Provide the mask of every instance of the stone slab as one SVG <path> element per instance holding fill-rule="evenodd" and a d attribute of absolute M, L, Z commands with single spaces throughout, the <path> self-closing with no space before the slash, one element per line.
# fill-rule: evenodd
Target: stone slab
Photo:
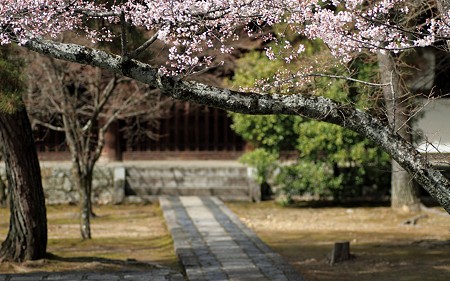
<path fill-rule="evenodd" d="M 278 254 L 274 252 L 251 230 L 247 227 L 216 197 L 182 196 L 165 196 L 160 198 L 160 203 L 169 230 L 173 236 L 175 250 L 185 268 L 187 277 L 190 281 L 205 280 L 214 281 L 225 280 L 248 281 L 261 280 L 300 281 L 304 280 L 300 274 Z"/>

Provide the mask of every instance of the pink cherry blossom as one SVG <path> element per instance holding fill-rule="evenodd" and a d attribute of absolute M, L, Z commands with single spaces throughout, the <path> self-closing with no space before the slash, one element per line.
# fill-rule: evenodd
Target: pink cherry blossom
<path fill-rule="evenodd" d="M 432 45 L 439 41 L 450 39 L 450 13 L 422 21 L 418 26 L 408 24 L 406 20 L 418 1 L 394 0 L 364 1 L 360 0 L 345 1 L 341 0 L 158 0 L 145 0 L 115 1 L 113 5 L 98 5 L 96 1 L 80 0 L 5 0 L 0 2 L 0 44 L 7 44 L 13 41 L 22 44 L 35 37 L 44 36 L 56 38 L 61 32 L 74 31 L 89 37 L 93 40 L 108 40 L 113 36 L 114 30 L 92 30 L 89 24 L 89 19 L 103 17 L 112 24 L 120 24 L 120 14 L 124 15 L 125 21 L 121 24 L 130 24 L 153 32 L 159 40 L 170 46 L 166 68 L 171 74 L 192 72 L 197 66 L 206 67 L 214 61 L 210 58 L 200 58 L 199 54 L 210 48 L 216 48 L 219 52 L 228 53 L 232 51 L 228 44 L 234 40 L 238 40 L 241 35 L 238 31 L 243 29 L 247 31 L 246 36 L 259 37 L 283 46 L 283 51 L 275 53 L 271 48 L 267 48 L 266 53 L 270 59 L 280 58 L 288 62 L 294 60 L 304 51 L 303 47 L 293 46 L 285 40 L 283 34 L 267 34 L 267 27 L 282 23 L 299 35 L 314 39 L 321 39 L 329 48 L 334 56 L 345 61 L 364 50 L 375 52 L 382 50 L 401 51 L 405 49 Z"/>

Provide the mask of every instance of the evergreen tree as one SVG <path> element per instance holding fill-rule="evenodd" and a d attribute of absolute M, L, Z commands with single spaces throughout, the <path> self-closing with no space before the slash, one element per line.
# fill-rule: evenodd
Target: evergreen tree
<path fill-rule="evenodd" d="M 7 179 L 9 187 L 11 213 L 9 231 L 5 241 L 1 244 L 0 253 L 0 261 L 8 261 L 21 262 L 27 260 L 40 259 L 45 256 L 47 243 L 47 228 L 45 200 L 41 180 L 40 168 L 32 134 L 31 127 L 26 110 L 22 103 L 21 94 L 25 88 L 21 76 L 22 64 L 14 52 L 11 46 L 0 48 L 0 140 L 3 150 L 3 155 L 6 165 Z"/>

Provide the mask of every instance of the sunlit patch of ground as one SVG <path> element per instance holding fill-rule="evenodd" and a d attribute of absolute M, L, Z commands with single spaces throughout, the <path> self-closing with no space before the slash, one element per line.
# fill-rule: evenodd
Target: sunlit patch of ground
<path fill-rule="evenodd" d="M 83 271 L 137 270 L 148 270 L 161 266 L 167 266 L 177 270 L 181 270 L 174 252 L 172 240 L 167 230 L 161 211 L 157 205 L 147 205 L 98 206 L 93 209 L 97 216 L 91 221 L 93 239 L 84 241 L 80 238 L 79 223 L 79 212 L 77 206 L 47 206 L 49 239 L 48 246 L 49 257 L 43 260 L 28 262 L 22 264 L 6 263 L 0 264 L 0 273 L 43 271 L 68 271 L 72 270 Z M 8 230 L 9 218 L 9 211 L 4 208 L 0 208 L 0 239 L 4 239 Z"/>
<path fill-rule="evenodd" d="M 400 224 L 413 215 L 392 212 L 390 208 L 385 207 L 331 208 L 282 208 L 270 201 L 257 204 L 243 203 L 226 203 L 232 210 L 267 243 L 295 266 L 308 281 L 355 280 L 373 281 L 378 280 L 394 281 L 450 280 L 450 216 L 427 213 L 427 218 L 419 219 L 416 226 L 407 226 Z M 123 205 L 119 206 L 98 206 L 94 210 L 98 217 L 92 220 L 93 240 L 85 241 L 80 239 L 78 220 L 78 208 L 74 206 L 48 206 L 49 250 L 51 255 L 48 259 L 20 264 L 0 263 L 0 272 L 61 271 L 79 270 L 88 271 L 132 270 L 150 270 L 156 266 L 168 266 L 176 270 L 181 270 L 173 250 L 172 240 L 166 228 L 161 211 L 157 205 Z M 357 257 L 351 261 L 340 263 L 330 266 L 327 260 L 335 241 L 351 241 L 351 252 Z M 9 216 L 7 209 L 0 207 L 0 239 L 4 239 L 8 230 Z"/>
<path fill-rule="evenodd" d="M 404 280 L 408 281 L 439 280 L 446 281 L 450 280 L 450 216 L 444 213 L 440 215 L 432 213 L 426 213 L 428 217 L 418 220 L 417 226 L 402 226 L 402 222 L 415 215 L 393 212 L 389 207 L 328 208 L 282 208 L 271 202 L 264 202 L 259 204 L 231 203 L 227 204 L 235 213 L 267 243 L 277 252 L 284 256 L 308 281 L 355 280 L 373 281 L 377 280 L 392 281 Z M 351 252 L 355 255 L 355 259 L 330 266 L 328 261 L 334 243 L 340 241 L 350 241 Z"/>

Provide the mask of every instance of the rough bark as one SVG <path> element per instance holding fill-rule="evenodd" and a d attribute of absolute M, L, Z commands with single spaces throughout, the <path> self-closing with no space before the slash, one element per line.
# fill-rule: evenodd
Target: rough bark
<path fill-rule="evenodd" d="M 378 53 L 378 61 L 382 83 L 388 85 L 383 87 L 384 100 L 389 124 L 393 133 L 397 133 L 408 142 L 412 142 L 412 137 L 408 120 L 410 115 L 408 94 L 401 81 L 401 74 L 396 66 L 397 64 L 393 56 L 389 53 L 382 54 Z M 412 175 L 404 169 L 394 160 L 392 160 L 391 187 L 391 207 L 409 212 L 415 212 L 420 210 L 420 202 Z"/>
<path fill-rule="evenodd" d="M 192 81 L 185 81 L 172 77 L 158 75 L 158 70 L 147 64 L 134 60 L 124 60 L 120 57 L 103 51 L 73 44 L 65 44 L 39 39 L 29 40 L 25 47 L 51 57 L 108 69 L 118 74 L 124 75 L 160 89 L 165 94 L 174 98 L 194 102 L 235 112 L 250 114 L 283 114 L 298 115 L 339 125 L 354 131 L 369 139 L 383 149 L 406 170 L 413 175 L 417 182 L 422 185 L 450 214 L 450 182 L 438 171 L 417 151 L 413 145 L 402 138 L 388 126 L 372 116 L 351 106 L 338 103 L 323 97 L 304 94 L 278 95 L 239 92 L 210 86 Z"/>
<path fill-rule="evenodd" d="M 7 201 L 6 191 L 7 187 L 0 175 L 0 206 L 2 207 L 6 206 L 6 199 Z"/>
<path fill-rule="evenodd" d="M 6 164 L 7 178 L 10 189 L 10 212 L 11 210 L 9 231 L 5 241 L 2 243 L 0 251 L 0 261 L 12 261 L 19 262 L 44 258 L 46 253 L 47 239 L 47 229 L 45 199 L 41 181 L 41 176 L 39 163 L 32 135 L 31 127 L 25 108 L 13 114 L 0 113 L 0 141 L 3 145 L 3 154 Z"/>
<path fill-rule="evenodd" d="M 342 242 L 335 242 L 331 255 L 330 264 L 332 265 L 336 263 L 346 261 L 351 259 L 353 257 L 350 253 L 350 243 L 349 241 L 346 241 Z"/>
<path fill-rule="evenodd" d="M 92 239 L 91 231 L 90 220 L 92 212 L 92 203 L 91 199 L 92 189 L 92 179 L 93 171 L 82 171 L 78 167 L 74 167 L 72 172 L 76 183 L 76 187 L 79 191 L 80 197 L 79 205 L 80 209 L 80 230 L 82 239 Z"/>

